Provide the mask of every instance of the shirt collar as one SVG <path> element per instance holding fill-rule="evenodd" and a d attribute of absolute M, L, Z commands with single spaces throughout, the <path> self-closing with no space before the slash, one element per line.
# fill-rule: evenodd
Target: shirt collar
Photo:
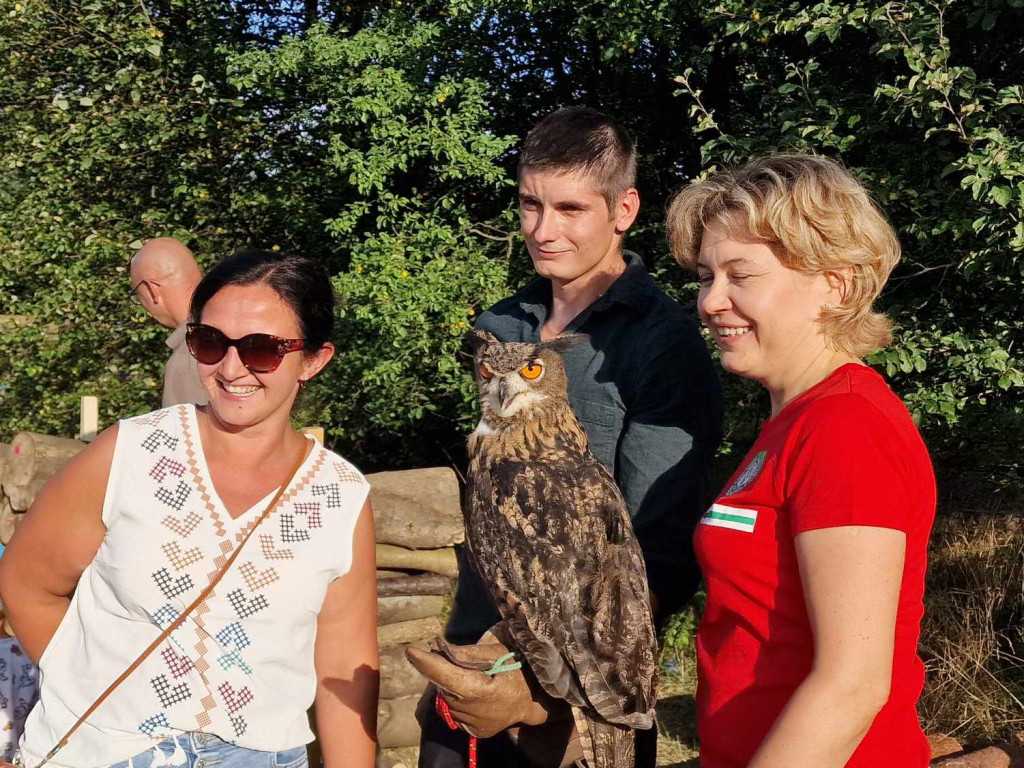
<path fill-rule="evenodd" d="M 655 286 L 652 279 L 646 270 L 640 256 L 634 252 L 626 250 L 622 253 L 627 268 L 604 294 L 600 295 L 589 307 L 593 311 L 602 311 L 617 303 L 623 304 L 637 310 L 642 310 Z M 520 305 L 524 311 L 537 317 L 543 322 L 550 309 L 552 292 L 550 279 L 537 277 L 524 288 L 521 295 Z"/>
<path fill-rule="evenodd" d="M 171 333 L 166 340 L 166 345 L 173 350 L 177 349 L 184 343 L 186 339 L 187 323 L 183 323 Z"/>

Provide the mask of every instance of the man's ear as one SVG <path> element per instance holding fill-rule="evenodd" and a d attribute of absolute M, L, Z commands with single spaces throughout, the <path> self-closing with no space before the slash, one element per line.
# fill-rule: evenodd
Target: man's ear
<path fill-rule="evenodd" d="M 640 208 L 640 201 L 638 192 L 635 188 L 631 188 L 618 197 L 611 217 L 614 219 L 616 230 L 620 235 L 623 234 L 632 226 L 636 219 Z"/>
<path fill-rule="evenodd" d="M 585 334 L 575 333 L 561 335 L 538 345 L 545 349 L 549 349 L 558 353 L 562 354 L 584 341 L 587 338 Z"/>
<path fill-rule="evenodd" d="M 469 346 L 474 355 L 483 347 L 493 343 L 500 343 L 498 339 L 491 333 L 484 331 L 471 330 L 465 334 L 464 339 L 465 343 Z"/>

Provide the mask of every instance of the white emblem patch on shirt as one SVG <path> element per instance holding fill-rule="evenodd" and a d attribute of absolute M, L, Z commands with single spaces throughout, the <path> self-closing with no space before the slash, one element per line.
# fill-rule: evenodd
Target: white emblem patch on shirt
<path fill-rule="evenodd" d="M 767 456 L 767 451 L 762 450 L 755 455 L 739 476 L 728 489 L 724 495 L 727 496 L 737 493 L 751 485 L 758 476 L 764 467 Z"/>

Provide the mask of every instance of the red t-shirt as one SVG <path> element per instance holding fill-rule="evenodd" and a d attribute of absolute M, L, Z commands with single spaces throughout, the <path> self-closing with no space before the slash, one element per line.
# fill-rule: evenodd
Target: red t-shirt
<path fill-rule="evenodd" d="M 916 703 L 924 683 L 924 667 L 916 652 L 922 615 L 927 543 L 937 504 L 934 477 L 927 451 L 905 407 L 876 372 L 866 366 L 847 364 L 785 407 L 776 417 L 765 423 L 754 446 L 696 529 L 695 546 L 707 588 L 707 604 L 697 635 L 698 675 L 697 708 L 702 768 L 745 768 L 813 663 L 814 649 L 794 544 L 795 535 L 814 529 L 858 525 L 896 529 L 906 532 L 906 556 L 898 609 L 890 698 L 847 764 L 848 768 L 922 768 L 929 763 L 929 747 L 916 716 Z"/>

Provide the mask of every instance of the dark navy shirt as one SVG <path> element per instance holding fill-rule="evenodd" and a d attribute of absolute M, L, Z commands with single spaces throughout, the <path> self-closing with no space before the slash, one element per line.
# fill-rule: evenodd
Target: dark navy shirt
<path fill-rule="evenodd" d="M 683 308 L 657 288 L 636 253 L 624 252 L 627 268 L 611 287 L 573 320 L 564 331 L 584 334 L 587 339 L 563 355 L 567 373 L 570 404 L 585 428 L 592 452 L 613 474 L 627 504 L 645 558 L 649 584 L 659 602 L 659 616 L 666 617 L 683 606 L 696 591 L 700 578 L 692 547 L 692 534 L 700 516 L 705 473 L 722 437 L 722 396 L 717 374 L 694 321 Z M 475 326 L 505 341 L 540 341 L 540 331 L 548 315 L 552 294 L 550 280 L 539 278 L 482 314 Z M 461 555 L 459 583 L 446 634 L 451 642 L 472 643 L 499 619 L 481 581 Z"/>

